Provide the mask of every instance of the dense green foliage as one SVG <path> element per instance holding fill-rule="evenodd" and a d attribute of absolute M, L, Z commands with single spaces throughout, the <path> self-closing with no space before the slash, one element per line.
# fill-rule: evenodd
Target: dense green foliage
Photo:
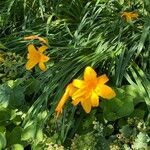
<path fill-rule="evenodd" d="M 148 150 L 150 141 L 150 64 L 150 0 L 60 0 L 1 0 L 0 3 L 0 98 L 0 149 L 10 149 L 17 150 L 28 149 L 39 150 L 43 149 L 56 150 L 66 149 L 77 150 L 118 150 L 123 149 L 128 150 L 132 149 L 137 150 Z M 55 108 L 62 95 L 67 84 L 71 82 L 73 79 L 81 77 L 86 66 L 92 66 L 99 75 L 104 73 L 108 75 L 110 80 L 109 85 L 115 89 L 117 96 L 111 100 L 108 101 L 101 99 L 99 107 L 93 109 L 90 114 L 86 114 L 80 106 L 75 107 L 68 101 L 60 117 L 56 118 Z M 39 40 L 24 40 L 24 36 L 37 35 L 47 38 L 49 48 L 46 52 L 50 59 L 47 64 L 47 71 L 43 72 L 37 67 L 28 72 L 25 68 L 27 60 L 27 48 L 28 44 L 33 43 L 40 46 Z M 128 22 L 120 15 L 125 11 L 137 12 L 139 16 L 136 20 Z"/>

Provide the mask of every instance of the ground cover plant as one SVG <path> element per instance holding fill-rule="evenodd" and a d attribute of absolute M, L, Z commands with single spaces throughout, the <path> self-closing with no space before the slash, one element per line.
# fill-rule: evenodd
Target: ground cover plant
<path fill-rule="evenodd" d="M 0 103 L 0 149 L 13 150 L 26 150 L 30 149 L 37 150 L 141 150 L 146 150 L 150 149 L 150 58 L 150 0 L 45 0 L 1 0 L 0 3 Z"/>

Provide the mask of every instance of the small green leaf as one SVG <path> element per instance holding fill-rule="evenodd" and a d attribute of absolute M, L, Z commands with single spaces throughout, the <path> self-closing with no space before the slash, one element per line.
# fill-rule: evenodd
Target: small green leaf
<path fill-rule="evenodd" d="M 136 85 L 125 85 L 127 86 L 123 86 L 123 90 L 134 98 L 133 101 L 134 99 L 134 105 L 135 105 L 141 102 L 145 102 L 144 101 L 143 95 L 139 92 L 139 87 Z"/>
<path fill-rule="evenodd" d="M 0 106 L 5 107 L 7 107 L 9 104 L 10 95 L 11 91 L 10 87 L 9 87 L 5 85 L 0 85 Z"/>
<path fill-rule="evenodd" d="M 137 137 L 134 142 L 132 148 L 135 149 L 139 150 L 142 149 L 148 150 L 148 143 L 150 142 L 150 138 L 147 133 L 140 132 L 137 136 Z"/>
<path fill-rule="evenodd" d="M 42 141 L 43 139 L 43 133 L 42 129 L 38 129 L 36 133 L 36 138 L 38 142 Z"/>
<path fill-rule="evenodd" d="M 119 131 L 123 134 L 123 136 L 127 138 L 131 136 L 129 135 L 133 135 L 132 134 L 133 129 L 128 125 L 123 126 Z"/>
<path fill-rule="evenodd" d="M 6 139 L 4 134 L 0 132 L 0 150 L 6 147 Z"/>
<path fill-rule="evenodd" d="M 36 123 L 34 123 L 30 125 L 24 129 L 22 135 L 21 134 L 21 139 L 24 141 L 34 139 L 36 134 Z"/>
<path fill-rule="evenodd" d="M 105 100 L 101 102 L 101 106 L 103 110 L 104 118 L 108 120 L 109 121 L 113 121 L 120 118 L 130 115 L 134 110 L 133 99 L 134 98 L 123 91 L 124 90 L 118 89 L 116 93 L 117 93 L 117 95 L 114 99 L 110 100 Z"/>
<path fill-rule="evenodd" d="M 21 136 L 22 128 L 20 127 L 15 127 L 9 135 L 7 139 L 8 143 L 8 145 L 11 145 L 16 144 L 20 142 L 21 142 Z"/>
<path fill-rule="evenodd" d="M 12 146 L 12 150 L 24 150 L 24 147 L 20 144 L 15 144 Z"/>
<path fill-rule="evenodd" d="M 11 117 L 11 111 L 10 111 L 7 109 L 0 109 L 0 125 L 6 125 L 9 121 Z"/>
<path fill-rule="evenodd" d="M 24 99 L 24 95 L 23 91 L 24 93 L 24 88 L 20 86 L 18 86 L 14 87 L 11 91 L 11 95 L 9 103 L 9 105 L 16 108 L 16 107 L 20 107 L 24 104 L 25 98 Z"/>
<path fill-rule="evenodd" d="M 6 127 L 2 126 L 0 126 L 0 132 L 4 133 L 5 131 L 6 133 Z"/>
<path fill-rule="evenodd" d="M 132 118 L 136 117 L 142 119 L 144 118 L 145 114 L 146 111 L 143 109 L 144 110 L 140 109 L 135 109 L 133 113 L 130 115 Z"/>
<path fill-rule="evenodd" d="M 110 124 L 108 125 L 104 128 L 104 134 L 105 136 L 109 136 L 114 132 L 114 128 L 113 125 Z"/>
<path fill-rule="evenodd" d="M 5 85 L 1 85 L 0 88 L 0 103 L 2 107 L 6 107 L 9 106 L 15 108 L 13 107 L 17 108 L 15 107 L 21 107 L 24 103 L 25 100 L 24 95 L 24 87 L 21 87 L 20 85 L 12 87 L 12 88 L 7 85 L 3 84 Z"/>
<path fill-rule="evenodd" d="M 7 49 L 1 42 L 0 45 L 0 49 L 4 49 L 2 50 Z"/>
<path fill-rule="evenodd" d="M 26 91 L 27 95 L 33 94 L 33 93 L 38 91 L 41 84 L 39 80 L 33 78 L 26 81 L 28 82 L 26 84 L 28 85 Z"/>

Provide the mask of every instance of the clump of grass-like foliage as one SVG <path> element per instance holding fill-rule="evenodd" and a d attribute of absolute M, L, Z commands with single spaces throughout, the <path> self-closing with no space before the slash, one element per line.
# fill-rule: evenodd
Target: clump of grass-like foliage
<path fill-rule="evenodd" d="M 149 126 L 150 124 L 150 58 L 150 4 L 149 0 L 84 0 L 40 0 L 36 1 L 30 0 L 1 0 L 0 3 L 0 91 L 0 149 L 30 149 L 37 150 L 45 149 L 54 150 L 52 149 L 91 150 L 118 150 L 122 149 L 149 150 L 150 135 L 150 130 Z M 81 77 L 86 66 L 90 66 L 94 68 L 98 74 L 107 74 L 110 80 L 108 84 L 115 89 L 116 97 L 108 101 L 101 99 L 100 106 L 93 109 L 90 114 L 86 114 L 80 106 L 75 107 L 68 101 L 60 117 L 56 119 L 55 109 L 64 92 L 65 87 L 74 79 Z M 47 54 L 50 58 L 47 64 L 47 71 L 43 72 L 37 67 L 29 71 L 24 68 L 27 61 L 27 46 L 30 44 L 40 45 L 39 40 L 24 40 L 25 36 L 38 35 L 48 40 L 48 47 Z M 122 16 L 122 12 L 137 12 L 139 17 L 132 21 L 127 21 Z"/>

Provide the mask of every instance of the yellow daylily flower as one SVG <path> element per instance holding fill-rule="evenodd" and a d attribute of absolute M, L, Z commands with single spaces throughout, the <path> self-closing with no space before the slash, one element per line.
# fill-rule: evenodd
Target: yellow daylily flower
<path fill-rule="evenodd" d="M 39 41 L 44 43 L 47 44 L 48 44 L 48 40 L 45 38 L 40 37 L 37 35 L 34 35 L 30 36 L 24 37 L 24 40 L 39 40 Z"/>
<path fill-rule="evenodd" d="M 82 106 L 86 113 L 88 113 L 90 112 L 92 107 L 96 107 L 99 106 L 99 97 L 101 97 L 107 99 L 111 99 L 115 97 L 116 95 L 113 89 L 105 84 L 107 83 L 109 79 L 108 78 L 105 74 L 98 77 L 97 78 L 97 73 L 90 67 L 89 66 L 85 68 L 83 80 L 75 79 L 74 78 L 73 82 L 68 85 L 65 92 L 60 101 L 56 109 L 57 115 L 62 112 L 62 109 L 65 103 L 70 96 L 72 99 L 72 104 L 75 106 L 81 103 Z"/>
<path fill-rule="evenodd" d="M 138 13 L 134 12 L 123 12 L 121 16 L 128 22 L 132 22 L 130 21 L 134 20 L 138 18 Z"/>
<path fill-rule="evenodd" d="M 27 58 L 29 59 L 27 63 L 26 64 L 26 68 L 27 70 L 31 70 L 32 68 L 38 64 L 41 70 L 45 71 L 46 69 L 46 67 L 44 63 L 48 61 L 49 59 L 50 58 L 42 53 L 49 47 L 42 45 L 44 46 L 42 46 L 37 49 L 35 48 L 33 44 L 30 44 L 28 47 L 28 53 Z"/>

